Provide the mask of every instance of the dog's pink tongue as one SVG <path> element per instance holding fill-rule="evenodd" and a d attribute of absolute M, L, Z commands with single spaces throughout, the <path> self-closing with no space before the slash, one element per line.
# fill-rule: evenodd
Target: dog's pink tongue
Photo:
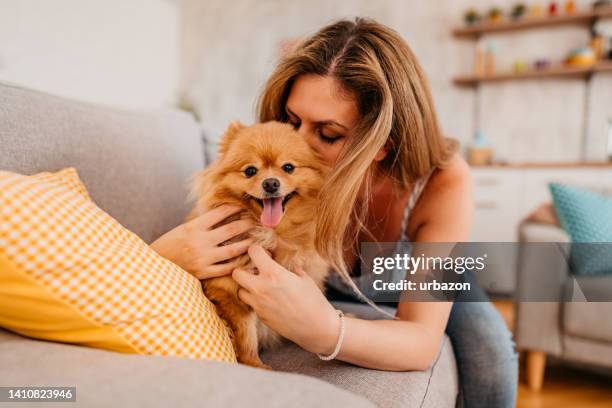
<path fill-rule="evenodd" d="M 279 224 L 281 220 L 283 215 L 282 202 L 282 198 L 278 197 L 278 198 L 263 199 L 263 210 L 261 216 L 261 222 L 263 226 L 271 228 L 275 228 Z"/>

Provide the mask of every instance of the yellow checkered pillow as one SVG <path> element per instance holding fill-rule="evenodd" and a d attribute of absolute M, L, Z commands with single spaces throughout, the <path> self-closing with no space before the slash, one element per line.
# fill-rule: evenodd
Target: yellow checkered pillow
<path fill-rule="evenodd" d="M 45 173 L 29 176 L 0 171 L 0 326 L 15 332 L 38 339 L 65 342 L 123 352 L 227 361 L 236 361 L 228 330 L 216 313 L 213 305 L 203 295 L 199 281 L 171 262 L 158 255 L 134 234 L 127 230 L 93 203 L 74 169 L 70 168 L 56 173 Z"/>

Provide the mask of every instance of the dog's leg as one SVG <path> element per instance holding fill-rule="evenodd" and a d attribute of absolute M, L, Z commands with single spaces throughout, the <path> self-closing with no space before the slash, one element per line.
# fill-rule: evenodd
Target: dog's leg
<path fill-rule="evenodd" d="M 271 369 L 261 361 L 258 352 L 257 317 L 250 307 L 238 299 L 237 294 L 237 284 L 230 278 L 218 278 L 204 284 L 204 291 L 206 296 L 216 307 L 217 312 L 222 319 L 227 323 L 232 331 L 232 342 L 237 356 L 237 360 L 241 363 L 260 368 Z"/>
<path fill-rule="evenodd" d="M 258 368 L 271 369 L 271 367 L 263 363 L 260 359 L 258 349 L 259 349 L 257 327 L 257 318 L 254 312 L 251 311 L 247 314 L 242 314 L 232 322 L 234 329 L 236 352 L 238 361 L 244 364 Z"/>

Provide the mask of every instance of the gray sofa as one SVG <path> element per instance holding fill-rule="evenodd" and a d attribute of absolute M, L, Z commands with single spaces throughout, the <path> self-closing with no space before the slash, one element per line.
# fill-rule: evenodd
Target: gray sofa
<path fill-rule="evenodd" d="M 517 295 L 520 300 L 548 300 L 515 302 L 515 340 L 518 348 L 526 352 L 526 380 L 529 387 L 534 390 L 539 390 L 543 384 L 547 357 L 551 356 L 557 360 L 612 374 L 612 302 L 612 276 L 573 276 L 568 260 L 570 252 L 570 240 L 566 232 L 557 226 L 533 223 L 523 223 L 519 230 L 520 239 L 517 280 Z"/>
<path fill-rule="evenodd" d="M 165 407 L 170 406 L 318 406 L 455 407 L 459 387 L 454 355 L 449 339 L 445 337 L 435 363 L 427 371 L 398 373 L 364 369 L 337 361 L 325 362 L 289 343 L 262 356 L 276 371 L 271 372 L 234 364 L 121 354 L 69 345 L 32 340 L 0 329 L 0 386 L 52 385 L 77 387 L 77 405 L 90 407 L 123 406 Z M 190 208 L 186 201 L 187 183 L 191 175 L 204 167 L 204 146 L 200 128 L 190 115 L 179 111 L 136 112 L 112 109 L 68 100 L 0 82 L 0 169 L 29 174 L 72 166 L 77 168 L 94 201 L 148 243 L 182 221 Z M 374 317 L 369 309 L 359 305 L 344 303 L 337 306 L 366 318 Z"/>

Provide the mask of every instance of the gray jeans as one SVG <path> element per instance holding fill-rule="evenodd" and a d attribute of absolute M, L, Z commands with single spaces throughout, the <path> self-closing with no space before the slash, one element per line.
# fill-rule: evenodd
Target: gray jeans
<path fill-rule="evenodd" d="M 456 301 L 453 305 L 447 326 L 446 331 L 453 345 L 459 371 L 460 385 L 459 406 L 467 408 L 494 407 L 498 408 L 515 407 L 518 382 L 518 357 L 512 335 L 498 311 L 488 300 L 486 295 L 469 274 L 466 279 L 473 281 L 472 292 L 477 288 L 480 299 L 470 299 L 471 301 Z"/>

